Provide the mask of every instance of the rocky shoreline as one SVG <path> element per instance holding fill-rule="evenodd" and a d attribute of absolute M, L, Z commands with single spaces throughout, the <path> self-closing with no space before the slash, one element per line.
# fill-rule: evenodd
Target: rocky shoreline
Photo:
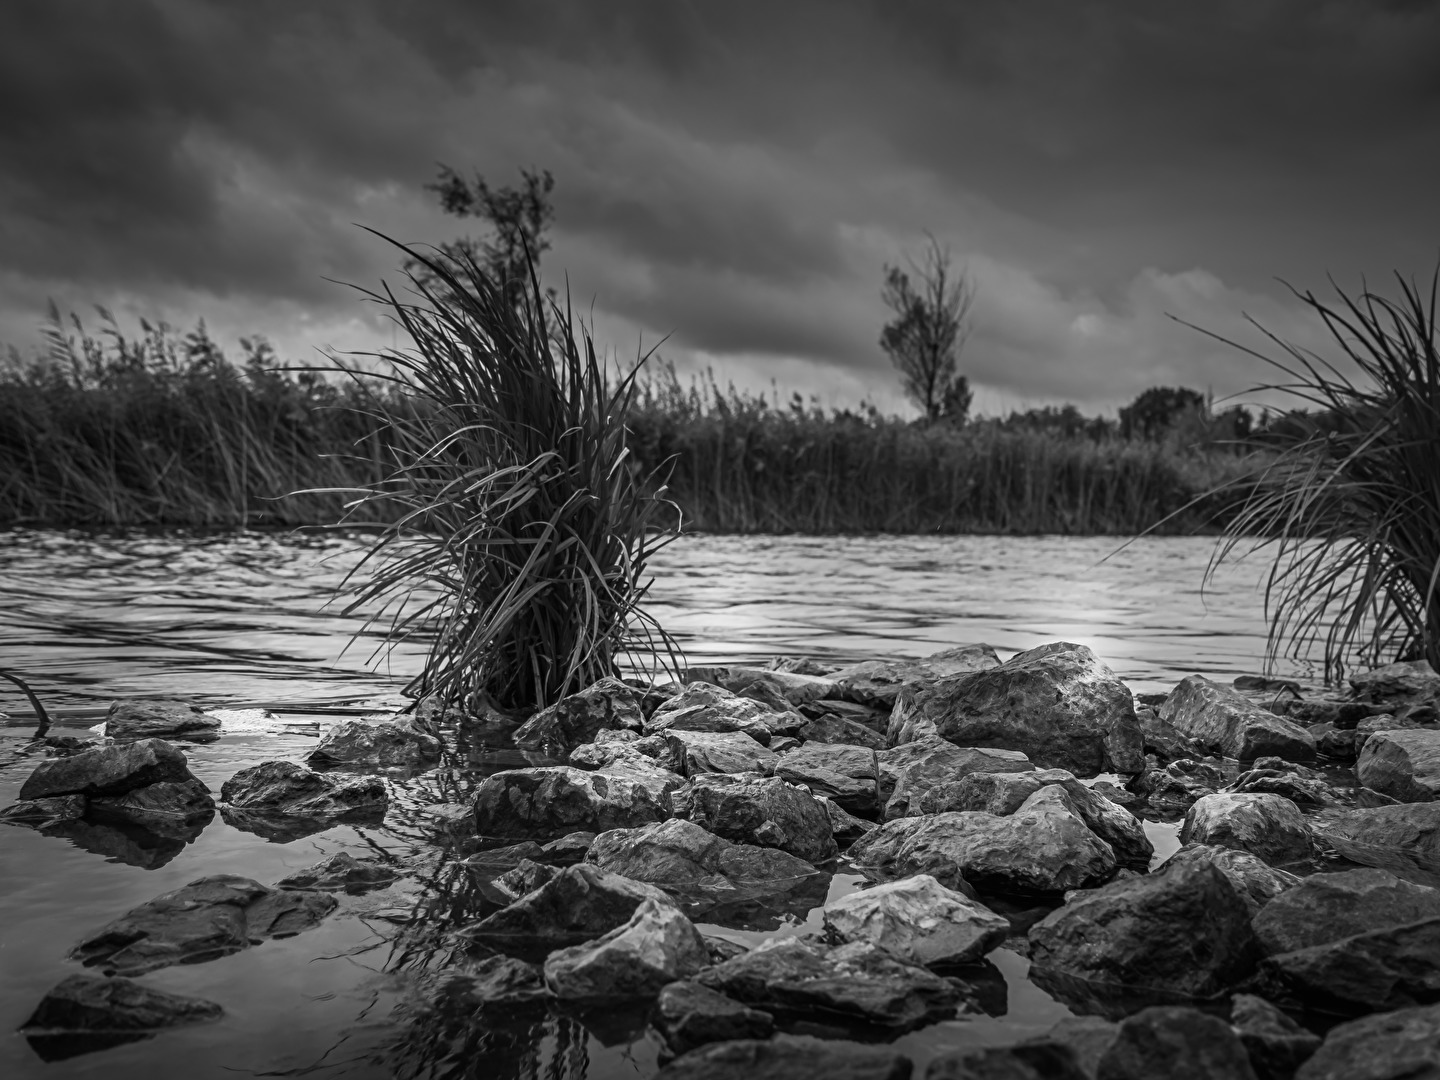
<path fill-rule="evenodd" d="M 231 826 L 281 841 L 387 815 L 391 773 L 465 772 L 460 742 L 516 748 L 536 763 L 493 771 L 426 815 L 434 841 L 424 867 L 340 854 L 269 885 L 236 875 L 206 876 L 136 907 L 81 937 L 68 956 L 83 967 L 46 994 L 22 1030 L 34 1041 L 81 1035 L 117 1041 L 222 1016 L 220 1005 L 153 989 L 144 975 L 171 964 L 204 962 L 318 926 L 342 901 L 442 864 L 456 869 L 478 897 L 472 916 L 439 932 L 445 960 L 412 981 L 414 1015 L 462 1014 L 482 1026 L 547 1008 L 623 1002 L 646 1010 L 667 1077 L 909 1077 L 911 1060 L 886 1044 L 933 1023 L 994 1012 L 996 948 L 1028 958 L 1032 980 L 1078 1015 L 1011 1047 L 949 1051 L 928 1062 L 925 1077 L 1402 1078 L 1440 1071 L 1440 676 L 1418 661 L 1356 675 L 1344 693 L 1306 696 L 1296 684 L 1245 676 L 1229 687 L 1192 675 L 1164 695 L 1135 695 L 1089 648 L 1059 641 L 1001 661 L 988 645 L 964 645 L 918 661 L 873 661 L 833 670 L 808 661 L 688 670 L 683 682 L 652 686 L 609 678 L 530 717 L 463 715 L 422 702 L 412 715 L 336 724 L 303 761 L 270 760 L 235 772 L 215 794 L 194 776 L 178 743 L 218 737 L 219 721 L 182 702 L 117 701 L 98 740 L 53 736 L 30 747 L 41 759 L 0 821 L 60 836 L 124 825 L 171 837 L 196 836 L 218 812 Z M 818 909 L 819 929 L 748 946 L 696 926 L 760 925 Z M 1144 821 L 1179 821 L 1180 850 L 1159 861 Z M 865 875 L 870 887 L 829 899 L 835 868 Z"/>

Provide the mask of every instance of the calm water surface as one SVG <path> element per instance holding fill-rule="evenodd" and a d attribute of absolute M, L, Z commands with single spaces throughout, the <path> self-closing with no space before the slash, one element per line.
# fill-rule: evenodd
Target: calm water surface
<path fill-rule="evenodd" d="M 91 825 L 51 835 L 0 825 L 0 1077 L 310 1076 L 647 1077 L 657 1066 L 643 1011 L 554 1012 L 497 1026 L 444 1025 L 406 1010 L 413 973 L 437 961 L 435 942 L 446 927 L 490 910 L 462 869 L 435 862 L 426 823 L 430 807 L 462 798 L 486 772 L 520 762 L 517 753 L 476 750 L 453 768 L 413 778 L 391 778 L 392 810 L 379 828 L 341 826 L 303 837 L 268 840 L 215 819 L 191 833 L 170 836 Z M 1005 654 L 1059 638 L 1088 644 L 1137 690 L 1160 690 L 1196 670 L 1226 679 L 1261 667 L 1265 636 L 1256 566 L 1226 572 L 1201 596 L 1209 540 L 1156 539 L 1116 552 L 1114 540 L 1055 538 L 694 538 L 672 545 L 656 563 L 651 608 L 680 638 L 693 662 L 761 660 L 779 654 L 851 660 L 883 655 L 917 656 L 961 642 L 987 640 Z M 185 746 L 195 772 L 214 790 L 237 770 L 266 759 L 303 757 L 335 715 L 362 715 L 388 700 L 418 667 L 423 641 L 373 657 L 380 638 L 367 632 L 345 650 L 363 620 L 325 603 L 360 549 L 347 537 L 97 535 L 23 531 L 0 534 L 0 667 L 21 673 L 76 733 L 117 696 L 174 693 L 216 708 L 267 704 L 279 718 L 256 723 L 237 715 L 218 742 Z M 316 930 L 208 963 L 164 969 L 142 977 L 149 985 L 223 1004 L 224 1020 L 46 1063 L 57 1052 L 13 1034 L 47 990 L 79 967 L 64 956 L 74 941 L 135 905 L 204 875 L 235 872 L 268 883 L 340 850 L 420 862 L 421 875 L 366 897 L 350 897 Z M 991 955 L 992 1015 L 946 1022 L 898 1040 L 922 1073 L 929 1056 L 951 1047 L 1011 1042 L 1042 1031 L 1071 1010 L 1026 979 L 1027 960 L 1002 948 Z M 21 755 L 29 709 L 5 683 L 0 704 L 14 719 L 0 730 L 0 805 L 8 805 L 39 758 Z M 818 894 L 778 913 L 701 927 L 749 942 L 818 927 Z M 1173 825 L 1147 823 L 1162 855 L 1174 848 Z M 832 898 L 858 887 L 843 865 L 827 885 Z"/>

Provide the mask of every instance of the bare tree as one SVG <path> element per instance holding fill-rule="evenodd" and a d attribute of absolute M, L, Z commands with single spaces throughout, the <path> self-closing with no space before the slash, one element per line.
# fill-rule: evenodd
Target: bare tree
<path fill-rule="evenodd" d="M 973 398 L 966 376 L 958 373 L 958 360 L 971 331 L 970 313 L 975 294 L 974 283 L 966 270 L 952 270 L 950 252 L 931 237 L 920 264 L 907 256 L 910 272 L 886 264 L 882 298 L 896 317 L 883 328 L 879 343 L 901 375 L 903 390 L 930 421 L 945 420 L 963 423 Z"/>

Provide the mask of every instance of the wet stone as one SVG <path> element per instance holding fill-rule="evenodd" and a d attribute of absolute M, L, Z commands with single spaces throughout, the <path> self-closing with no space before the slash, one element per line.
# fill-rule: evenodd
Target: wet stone
<path fill-rule="evenodd" d="M 1297 1071 L 1295 1080 L 1420 1080 L 1440 1075 L 1440 1005 L 1429 1005 L 1380 1013 L 1338 1025 L 1328 1032 L 1321 1046 Z"/>
<path fill-rule="evenodd" d="M 1269 1001 L 1252 994 L 1236 994 L 1232 999 L 1230 1021 L 1245 1047 L 1253 1068 L 1260 1080 L 1280 1080 L 1293 1076 L 1295 1070 L 1317 1050 L 1321 1043 L 1321 1038 L 1300 1025 Z"/>
<path fill-rule="evenodd" d="M 798 879 L 818 875 L 814 867 L 804 860 L 780 850 L 730 842 L 689 821 L 676 819 L 636 829 L 610 831 L 597 836 L 586 857 L 587 862 L 628 878 L 682 891 L 699 888 L 725 891 L 762 889 L 768 886 L 781 890 Z"/>
<path fill-rule="evenodd" d="M 1181 848 L 1161 865 L 1157 872 L 1168 872 L 1183 866 L 1209 864 L 1220 870 L 1253 915 L 1259 911 L 1278 896 L 1300 884 L 1303 879 L 1289 872 L 1275 868 L 1249 852 L 1215 845 L 1189 844 Z"/>
<path fill-rule="evenodd" d="M 18 799 L 29 800 L 75 794 L 91 797 L 124 795 L 136 789 L 163 782 L 186 782 L 194 780 L 183 752 L 161 739 L 144 739 L 128 744 L 115 744 L 41 762 L 22 785 Z"/>
<path fill-rule="evenodd" d="M 858 702 L 887 710 L 892 710 L 902 686 L 932 683 L 942 678 L 1000 666 L 1000 661 L 994 649 L 987 644 L 980 643 L 956 646 L 917 660 L 870 660 L 847 666 L 830 673 L 829 678 L 840 685 L 848 696 Z"/>
<path fill-rule="evenodd" d="M 547 840 L 578 831 L 602 832 L 615 828 L 631 828 L 671 817 L 668 798 L 650 790 L 643 782 L 564 766 L 511 769 L 490 775 L 481 783 L 474 800 L 476 831 L 484 836 Z"/>
<path fill-rule="evenodd" d="M 781 850 L 812 863 L 824 862 L 835 857 L 838 852 L 828 813 L 807 791 L 776 777 L 744 778 L 719 775 L 704 775 L 696 778 L 691 795 L 689 819 L 715 835 L 733 841 Z"/>
<path fill-rule="evenodd" d="M 96 1032 L 151 1031 L 219 1019 L 223 1013 L 221 1006 L 206 1000 L 179 996 L 124 978 L 75 974 L 66 978 L 46 994 L 20 1030 L 32 1032 Z"/>
<path fill-rule="evenodd" d="M 221 734 L 221 721 L 216 717 L 208 715 L 198 706 L 188 702 L 153 699 L 129 699 L 112 702 L 105 718 L 105 734 L 107 738 L 126 741 L 154 738 L 213 739 Z"/>
<path fill-rule="evenodd" d="M 671 1055 L 683 1054 L 705 1044 L 738 1039 L 765 1039 L 773 1033 L 774 1023 L 770 1013 L 748 1007 L 718 992 L 693 981 L 676 981 L 663 987 L 657 999 L 654 1024 Z"/>
<path fill-rule="evenodd" d="M 976 747 L 958 746 L 931 735 L 924 740 L 927 750 L 898 768 L 893 790 L 885 805 L 884 818 L 890 820 L 924 810 L 925 799 L 937 786 L 949 786 L 973 774 L 995 773 L 1010 774 L 1034 771 L 1035 767 L 1021 751 Z"/>
<path fill-rule="evenodd" d="M 538 889 L 559 874 L 559 870 L 552 866 L 525 859 L 494 880 L 496 890 L 513 901 Z"/>
<path fill-rule="evenodd" d="M 1355 768 L 1356 778 L 1361 785 L 1390 796 L 1401 802 L 1433 802 L 1440 787 L 1440 730 L 1406 730 L 1378 731 L 1370 736 L 1359 753 Z"/>
<path fill-rule="evenodd" d="M 1383 869 L 1367 868 L 1343 872 L 1313 875 L 1300 881 L 1255 917 L 1253 925 L 1262 950 L 1271 955 L 1324 944 L 1365 932 L 1440 917 L 1440 890 L 1406 881 Z"/>
<path fill-rule="evenodd" d="M 1071 1048 L 1043 1038 L 1008 1047 L 991 1047 L 953 1051 L 939 1055 L 930 1062 L 925 1073 L 925 1080 L 1090 1080 Z"/>
<path fill-rule="evenodd" d="M 652 885 L 634 881 L 591 865 L 581 863 L 564 869 L 539 888 L 465 929 L 464 936 L 501 945 L 512 940 L 522 946 L 535 942 L 566 944 L 597 937 L 627 923 L 638 906 L 648 899 L 671 903 L 664 892 Z"/>
<path fill-rule="evenodd" d="M 88 804 L 89 811 L 103 815 L 118 815 L 131 820 L 142 822 L 152 817 L 169 818 L 188 818 L 209 813 L 215 809 L 215 801 L 204 783 L 194 778 L 185 781 L 157 783 L 133 790 L 122 795 L 91 797 Z"/>
<path fill-rule="evenodd" d="M 1314 846 L 1310 828 L 1297 806 L 1282 796 L 1271 794 L 1242 794 L 1222 793 L 1207 796 L 1197 801 L 1188 811 L 1180 832 L 1181 843 L 1214 844 L 1248 851 L 1273 866 L 1297 865 L 1311 861 Z"/>
<path fill-rule="evenodd" d="M 0 822 L 11 824 L 36 827 L 83 817 L 88 801 L 84 795 L 66 795 L 18 801 L 0 811 Z"/>
<path fill-rule="evenodd" d="M 515 746 L 528 749 L 550 749 L 558 753 L 567 752 L 583 744 L 592 743 L 602 730 L 640 730 L 644 722 L 641 692 L 618 679 L 608 677 L 536 713 L 514 733 Z"/>
<path fill-rule="evenodd" d="M 1314 739 L 1304 728 L 1253 703 L 1234 690 L 1193 674 L 1181 681 L 1172 691 L 1160 711 L 1160 717 L 1210 752 L 1247 762 L 1259 757 L 1272 755 L 1294 762 L 1313 762 L 1316 752 Z"/>
<path fill-rule="evenodd" d="M 780 714 L 772 707 L 713 684 L 698 682 L 686 687 L 682 692 L 659 706 L 644 723 L 644 734 L 649 735 L 671 730 L 715 733 L 740 732 L 750 736 L 763 745 L 782 727 L 796 729 L 805 722 L 798 713 Z"/>
<path fill-rule="evenodd" d="M 372 723 L 356 720 L 342 722 L 329 729 L 317 747 L 305 759 L 310 765 L 320 769 L 391 768 L 419 769 L 438 760 L 441 752 L 441 741 L 408 718 L 395 722 Z"/>
<path fill-rule="evenodd" d="M 222 785 L 221 797 L 232 809 L 312 818 L 356 814 L 383 813 L 389 800 L 384 781 L 377 777 L 335 777 L 313 772 L 289 761 L 269 761 L 237 772 Z"/>
<path fill-rule="evenodd" d="M 650 899 L 640 903 L 627 923 L 594 940 L 552 952 L 543 965 L 546 988 L 560 1000 L 611 1001 L 654 996 L 668 983 L 692 976 L 711 962 L 705 941 L 688 918 L 667 900 Z"/>
<path fill-rule="evenodd" d="M 458 968 L 442 971 L 432 980 L 429 991 L 432 1007 L 449 1012 L 472 1012 L 478 1009 L 512 1009 L 544 1003 L 548 996 L 540 966 L 512 957 L 496 955 L 467 963 Z"/>
<path fill-rule="evenodd" d="M 1120 1022 L 1113 1042 L 1101 1057 L 1097 1069 L 1097 1076 L 1103 1080 L 1153 1080 L 1164 1077 L 1168 1080 L 1256 1080 L 1245 1046 L 1230 1026 L 1216 1016 L 1183 1006 L 1158 1006 L 1145 1009 Z"/>
<path fill-rule="evenodd" d="M 909 962 L 923 965 L 940 964 L 962 964 L 977 961 L 1010 936 L 1010 922 L 967 896 L 944 887 L 931 875 L 919 875 L 852 893 L 827 904 L 822 914 L 823 925 L 831 939 L 839 942 L 868 941 Z"/>
<path fill-rule="evenodd" d="M 275 883 L 277 889 L 311 889 L 325 891 L 341 891 L 356 894 L 388 886 L 401 877 L 398 870 L 370 859 L 357 859 L 348 853 L 339 852 L 311 866 L 286 876 Z"/>
<path fill-rule="evenodd" d="M 1265 985 L 1279 986 L 1301 1001 L 1332 1011 L 1353 1015 L 1440 1000 L 1440 916 L 1404 925 L 1374 930 L 1335 941 L 1270 956 L 1262 962 L 1259 974 Z"/>
<path fill-rule="evenodd" d="M 690 777 L 707 773 L 737 773 L 752 772 L 768 775 L 773 771 L 778 759 L 775 754 L 748 734 L 741 732 L 711 732 L 668 729 L 663 734 L 669 749 L 669 760 L 681 776 Z"/>

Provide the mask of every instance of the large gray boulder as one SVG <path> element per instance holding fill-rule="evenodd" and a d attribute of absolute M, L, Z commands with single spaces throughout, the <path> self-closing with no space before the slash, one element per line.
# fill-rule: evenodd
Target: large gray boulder
<path fill-rule="evenodd" d="M 650 899 L 640 903 L 627 923 L 596 939 L 552 952 L 543 964 L 546 988 L 558 999 L 609 1003 L 640 997 L 654 997 L 666 984 L 689 977 L 711 964 L 706 943 L 689 919 L 670 903 Z"/>
<path fill-rule="evenodd" d="M 993 892 L 1050 895 L 1096 886 L 1109 879 L 1117 868 L 1113 850 L 1085 826 L 1063 788 L 1052 784 L 1034 793 L 1015 813 L 1004 818 L 981 812 L 955 812 L 888 821 L 854 843 L 847 856 L 860 870 L 886 879 L 928 873 L 948 887 L 964 891 L 967 886 Z"/>
<path fill-rule="evenodd" d="M 1255 704 L 1230 688 L 1213 682 L 1197 674 L 1182 680 L 1170 693 L 1160 711 L 1160 718 L 1210 752 L 1245 761 L 1272 755 L 1294 762 L 1308 762 L 1316 759 L 1315 739 L 1302 727 Z"/>
<path fill-rule="evenodd" d="M 1440 1075 L 1440 1003 L 1380 1013 L 1338 1025 L 1328 1032 L 1320 1048 L 1297 1071 L 1295 1080 L 1426 1080 Z"/>
<path fill-rule="evenodd" d="M 639 730 L 643 727 L 642 693 L 616 678 L 606 677 L 586 688 L 538 711 L 515 732 L 513 738 L 516 745 L 524 749 L 546 749 L 563 754 L 582 744 L 592 743 L 601 730 Z"/>
<path fill-rule="evenodd" d="M 421 728 L 410 718 L 373 723 L 358 720 L 344 721 L 330 728 L 306 758 L 307 763 L 318 768 L 392 768 L 419 769 L 433 764 L 440 757 L 442 746 L 437 737 Z"/>
<path fill-rule="evenodd" d="M 563 944 L 592 939 L 626 924 L 640 905 L 648 899 L 674 906 L 666 894 L 655 886 L 632 880 L 591 865 L 582 863 L 565 868 L 539 888 L 466 928 L 462 933 L 465 937 L 498 945 L 513 942 L 524 945 L 536 942 Z"/>
<path fill-rule="evenodd" d="M 902 764 L 892 751 L 886 762 L 895 774 L 894 789 L 885 803 L 884 816 L 886 820 L 906 816 L 915 810 L 925 794 L 938 785 L 952 783 L 974 773 L 1011 773 L 1032 771 L 1035 767 L 1022 752 L 995 748 L 960 746 L 934 735 L 916 741 L 917 750 Z M 925 747 L 923 753 L 918 750 L 919 744 Z"/>
<path fill-rule="evenodd" d="M 127 699 L 112 702 L 105 718 L 105 734 L 108 738 L 125 741 L 159 738 L 180 738 L 190 740 L 214 739 L 220 735 L 221 720 L 206 713 L 197 705 L 188 702 L 157 699 Z"/>
<path fill-rule="evenodd" d="M 1215 845 L 1187 844 L 1179 849 L 1158 868 L 1157 872 L 1169 872 L 1180 867 L 1204 864 L 1212 865 L 1222 872 L 1253 915 L 1281 894 L 1299 885 L 1303 879 L 1289 872 L 1271 866 L 1263 860 L 1247 851 Z"/>
<path fill-rule="evenodd" d="M 1315 875 L 1305 878 L 1272 900 L 1253 920 L 1254 931 L 1264 952 L 1271 955 L 1325 944 L 1365 932 L 1440 917 L 1440 890 L 1409 882 L 1383 869 L 1367 868 Z"/>
<path fill-rule="evenodd" d="M 1259 953 L 1247 908 L 1220 870 L 1208 865 L 1178 867 L 1167 873 L 1126 879 L 1076 895 L 1030 929 L 1031 959 L 1035 968 L 1103 985 L 1156 990 L 1204 999 L 1219 993 L 1243 979 L 1252 969 Z"/>
<path fill-rule="evenodd" d="M 608 831 L 597 836 L 585 856 L 585 862 L 631 879 L 674 889 L 750 890 L 770 886 L 782 888 L 801 878 L 814 876 L 819 873 L 809 862 L 780 850 L 730 842 L 689 821 L 673 819 L 640 828 Z"/>
<path fill-rule="evenodd" d="M 1287 994 L 1330 1012 L 1360 1014 L 1440 1000 L 1440 915 L 1422 921 L 1372 930 L 1357 935 L 1267 957 L 1260 966 L 1260 977 L 1265 985 L 1280 985 Z"/>
<path fill-rule="evenodd" d="M 922 688 L 903 690 L 897 699 L 888 734 L 892 746 L 935 733 L 959 746 L 988 747 L 1020 751 L 1041 768 L 1064 768 L 1081 777 L 1092 777 L 1103 771 L 1138 773 L 1143 767 L 1143 742 L 1130 690 L 1087 647 L 1059 641 L 1024 652 L 991 669 L 946 678 Z"/>
<path fill-rule="evenodd" d="M 265 815 L 280 815 L 307 818 L 320 818 L 383 813 L 388 803 L 388 793 L 383 780 L 375 776 L 337 777 L 313 772 L 290 761 L 269 761 L 237 772 L 222 784 L 221 800 L 235 810 Z"/>
<path fill-rule="evenodd" d="M 123 795 L 136 789 L 163 782 L 181 783 L 194 780 L 184 753 L 164 740 L 152 737 L 124 745 L 109 745 L 67 756 L 42 761 L 24 782 L 18 794 L 19 800 L 35 800 L 68 795 L 80 795 L 91 797 Z"/>
<path fill-rule="evenodd" d="M 1432 802 L 1440 788 L 1440 729 L 1379 730 L 1367 738 L 1357 758 L 1355 769 L 1359 784 L 1403 802 Z"/>
<path fill-rule="evenodd" d="M 1273 866 L 1299 865 L 1308 862 L 1315 851 L 1310 827 L 1296 804 L 1276 794 L 1218 793 L 1199 799 L 1187 812 L 1180 833 L 1181 843 L 1213 844 L 1248 851 Z"/>
<path fill-rule="evenodd" d="M 966 963 L 977 961 L 1007 938 L 1011 928 L 1008 920 L 961 893 L 946 888 L 930 875 L 918 875 L 855 892 L 827 903 L 821 917 L 829 938 L 838 942 L 867 941 L 915 964 Z"/>
<path fill-rule="evenodd" d="M 616 828 L 632 828 L 671 817 L 669 798 L 658 794 L 642 779 L 588 772 L 568 766 L 519 768 L 492 774 L 481 783 L 474 800 L 475 828 L 481 836 L 551 839 L 576 831 L 601 832 Z"/>
<path fill-rule="evenodd" d="M 1344 811 L 1323 811 L 1310 819 L 1318 839 L 1351 861 L 1363 865 L 1385 867 L 1404 872 L 1414 871 L 1440 882 L 1440 802 L 1376 806 Z"/>
<path fill-rule="evenodd" d="M 691 795 L 689 819 L 715 835 L 732 841 L 779 849 L 812 863 L 825 862 L 838 854 L 829 815 L 823 805 L 807 791 L 776 777 L 739 777 L 722 774 L 708 774 L 695 777 Z"/>
<path fill-rule="evenodd" d="M 998 667 L 1000 661 L 994 649 L 985 643 L 959 645 L 919 659 L 879 660 L 865 661 L 836 670 L 828 678 L 841 686 L 847 696 L 860 703 L 892 709 L 902 687 L 936 682 L 943 678 Z"/>
<path fill-rule="evenodd" d="M 910 1080 L 912 1066 L 909 1059 L 893 1049 L 817 1038 L 782 1034 L 768 1039 L 739 1039 L 702 1046 L 672 1061 L 655 1075 L 655 1080 L 735 1080 L 738 1076 L 750 1080 Z"/>

